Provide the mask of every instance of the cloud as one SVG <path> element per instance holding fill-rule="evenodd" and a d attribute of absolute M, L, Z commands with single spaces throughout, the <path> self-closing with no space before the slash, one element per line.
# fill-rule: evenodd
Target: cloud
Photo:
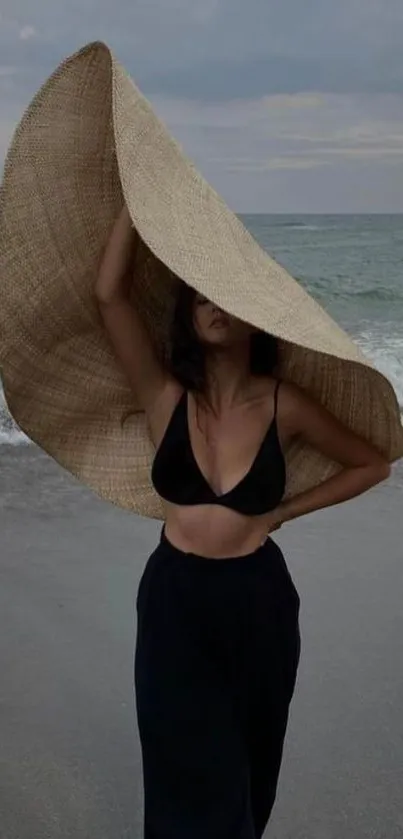
<path fill-rule="evenodd" d="M 339 0 L 337 4 L 327 0 L 253 0 L 205 0 L 201 3 L 189 0 L 120 0 L 118 16 L 109 0 L 26 0 L 2 0 L 2 16 L 0 32 L 0 52 L 4 64 L 13 63 L 16 49 L 24 67 L 29 68 L 35 80 L 48 74 L 54 63 L 89 40 L 100 39 L 106 40 L 130 70 L 146 94 L 161 94 L 227 102 L 231 98 L 257 98 L 269 93 L 309 92 L 313 89 L 329 93 L 388 92 L 396 93 L 403 90 L 403 3 L 399 0 Z"/>
<path fill-rule="evenodd" d="M 100 39 L 108 43 L 200 169 L 235 208 L 280 211 L 304 209 L 359 212 L 364 203 L 366 209 L 402 209 L 403 197 L 403 4 L 401 0 L 304 0 L 203 0 L 119 0 L 119 16 L 108 0 L 3 0 L 0 21 L 0 155 L 7 146 L 15 123 L 35 92 L 60 61 L 88 41 Z"/>
<path fill-rule="evenodd" d="M 36 29 L 33 26 L 27 25 L 21 28 L 19 32 L 19 36 L 20 40 L 25 41 L 29 40 L 31 38 L 35 37 L 36 33 Z"/>
<path fill-rule="evenodd" d="M 317 93 L 298 94 L 293 94 L 283 95 L 279 94 L 275 94 L 267 98 L 266 106 L 274 110 L 295 109 L 318 108 L 323 105 L 324 99 L 322 95 Z"/>
<path fill-rule="evenodd" d="M 193 17 L 196 22 L 204 25 L 212 22 L 216 17 L 219 11 L 220 5 L 220 0 L 203 0 L 203 2 L 194 4 L 193 11 Z"/>
<path fill-rule="evenodd" d="M 235 209 L 278 212 L 303 211 L 397 211 L 403 207 L 397 184 L 403 191 L 403 119 L 402 96 L 336 94 L 326 95 L 313 93 L 309 95 L 277 96 L 245 101 L 233 101 L 222 104 L 153 97 L 152 101 L 155 109 L 194 160 L 203 173 Z M 386 188 L 380 190 L 379 185 L 384 179 Z M 363 203 L 364 190 L 366 196 L 372 196 Z M 376 185 L 371 194 L 371 183 Z"/>
<path fill-rule="evenodd" d="M 5 65 L 5 66 L 0 65 L 0 77 L 9 77 L 15 75 L 18 71 L 16 67 L 10 66 Z"/>
<path fill-rule="evenodd" d="M 226 172 L 263 172 L 279 170 L 302 170 L 316 168 L 327 164 L 326 160 L 304 158 L 304 157 L 285 156 L 283 157 L 273 157 L 268 160 L 259 162 L 253 159 L 245 160 L 234 160 L 227 163 Z"/>

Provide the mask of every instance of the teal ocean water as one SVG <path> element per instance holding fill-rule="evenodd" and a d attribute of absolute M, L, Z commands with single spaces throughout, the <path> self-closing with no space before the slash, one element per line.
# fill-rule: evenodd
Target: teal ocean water
<path fill-rule="evenodd" d="M 403 411 L 403 215 L 297 215 L 293 216 L 252 215 L 243 217 L 244 223 L 263 247 L 283 265 L 345 330 L 393 384 Z"/>
<path fill-rule="evenodd" d="M 403 215 L 242 215 L 243 222 L 260 244 L 285 267 L 349 334 L 393 384 L 403 411 Z M 27 440 L 11 420 L 0 391 L 0 443 L 23 443 Z"/>

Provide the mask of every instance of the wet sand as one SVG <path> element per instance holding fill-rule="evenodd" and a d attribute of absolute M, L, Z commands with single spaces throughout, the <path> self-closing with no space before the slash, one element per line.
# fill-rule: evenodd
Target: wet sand
<path fill-rule="evenodd" d="M 142 839 L 142 779 L 133 690 L 133 661 L 136 624 L 134 604 L 139 577 L 159 534 L 160 524 L 126 513 L 94 497 L 35 447 L 0 447 L 0 839 Z M 403 832 L 403 469 L 399 464 L 388 482 L 354 501 L 294 522 L 275 534 L 301 597 L 302 653 L 295 695 L 292 704 L 277 799 L 267 836 L 273 839 L 401 839 Z"/>

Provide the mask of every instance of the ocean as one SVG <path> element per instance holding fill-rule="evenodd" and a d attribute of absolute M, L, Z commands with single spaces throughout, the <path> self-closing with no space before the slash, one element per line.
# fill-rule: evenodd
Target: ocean
<path fill-rule="evenodd" d="M 286 268 L 361 347 L 364 352 L 389 379 L 394 387 L 403 413 L 403 215 L 261 215 L 241 215 L 243 222 L 264 249 Z M 0 387 L 0 443 L 25 444 L 30 443 L 10 417 Z"/>

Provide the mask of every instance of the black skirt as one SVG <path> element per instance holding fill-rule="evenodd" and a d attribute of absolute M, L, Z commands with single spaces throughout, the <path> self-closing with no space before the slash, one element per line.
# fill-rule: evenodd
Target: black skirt
<path fill-rule="evenodd" d="M 180 551 L 168 542 L 163 529 L 160 543 L 149 559 L 140 582 L 137 598 L 138 627 L 135 657 L 135 681 L 137 712 L 143 762 L 144 794 L 144 839 L 260 839 L 269 819 L 275 799 L 291 699 L 294 691 L 301 646 L 299 623 L 300 600 L 281 551 L 270 537 L 251 555 L 227 559 L 208 559 Z"/>

